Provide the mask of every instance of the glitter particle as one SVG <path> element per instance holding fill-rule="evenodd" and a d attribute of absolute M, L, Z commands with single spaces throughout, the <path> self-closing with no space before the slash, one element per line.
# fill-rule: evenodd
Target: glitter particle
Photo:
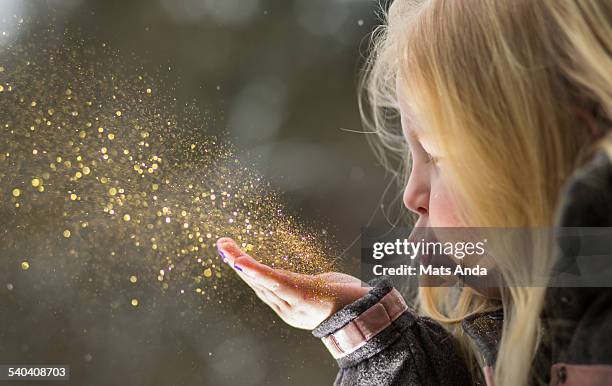
<path fill-rule="evenodd" d="M 30 268 L 30 264 L 26 261 L 23 261 L 21 264 L 22 271 L 23 270 L 28 270 Z"/>

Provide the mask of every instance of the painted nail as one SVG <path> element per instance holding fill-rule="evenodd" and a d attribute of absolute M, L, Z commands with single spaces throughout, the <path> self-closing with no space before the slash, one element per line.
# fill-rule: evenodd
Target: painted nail
<path fill-rule="evenodd" d="M 238 271 L 243 272 L 241 273 L 248 277 L 252 280 L 256 281 L 257 283 L 257 279 L 247 272 L 244 271 L 243 268 L 238 265 L 234 264 L 234 268 Z"/>
<path fill-rule="evenodd" d="M 225 255 L 222 250 L 217 247 L 217 249 L 219 253 L 222 257 L 222 261 L 226 263 L 228 263 L 227 261 L 227 257 Z"/>

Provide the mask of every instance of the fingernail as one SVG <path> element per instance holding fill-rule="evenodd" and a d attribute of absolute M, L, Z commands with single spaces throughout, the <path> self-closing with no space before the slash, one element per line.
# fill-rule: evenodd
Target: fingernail
<path fill-rule="evenodd" d="M 227 258 L 223 252 L 222 250 L 217 247 L 217 250 L 222 257 L 222 261 L 225 263 L 227 263 Z"/>
<path fill-rule="evenodd" d="M 256 278 L 247 272 L 243 270 L 243 268 L 238 265 L 234 264 L 234 268 L 238 271 L 239 271 L 246 276 L 255 281 L 257 281 Z"/>

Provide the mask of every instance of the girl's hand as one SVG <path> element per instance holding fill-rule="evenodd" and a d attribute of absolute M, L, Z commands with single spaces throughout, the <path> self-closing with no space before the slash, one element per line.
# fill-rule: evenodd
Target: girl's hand
<path fill-rule="evenodd" d="M 230 238 L 220 238 L 217 242 L 217 247 L 223 258 L 254 291 L 261 300 L 268 305 L 288 324 L 297 328 L 312 330 L 327 318 L 346 305 L 358 299 L 368 292 L 370 288 L 362 286 L 360 280 L 346 274 L 329 272 L 317 275 L 305 275 L 279 269 L 275 269 L 260 263 L 240 250 L 237 244 Z"/>

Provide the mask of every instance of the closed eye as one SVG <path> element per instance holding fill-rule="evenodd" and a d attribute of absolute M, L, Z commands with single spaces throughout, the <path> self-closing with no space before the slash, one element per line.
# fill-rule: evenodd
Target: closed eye
<path fill-rule="evenodd" d="M 431 163 L 435 165 L 438 163 L 438 158 L 425 151 L 424 152 L 427 158 L 427 163 Z"/>

